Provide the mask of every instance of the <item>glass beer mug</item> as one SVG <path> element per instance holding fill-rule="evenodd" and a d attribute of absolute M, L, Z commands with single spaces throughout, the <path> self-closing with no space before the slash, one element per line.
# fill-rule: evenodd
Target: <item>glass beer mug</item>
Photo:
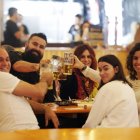
<path fill-rule="evenodd" d="M 66 75 L 64 75 L 63 70 L 63 63 L 62 58 L 56 55 L 53 55 L 51 61 L 51 69 L 53 73 L 54 77 L 54 80 L 57 80 L 55 79 L 60 80 L 66 80 Z"/>
<path fill-rule="evenodd" d="M 49 62 L 43 61 L 41 61 L 40 66 L 40 79 L 43 72 L 51 72 L 50 62 L 48 61 Z M 49 89 L 53 89 L 53 85 L 52 85 L 47 88 Z"/>
<path fill-rule="evenodd" d="M 41 76 L 43 72 L 51 72 L 50 63 L 51 62 L 44 62 L 46 61 L 40 63 L 40 76 Z"/>
<path fill-rule="evenodd" d="M 63 59 L 64 63 L 63 61 L 64 65 L 63 68 L 64 66 L 64 74 L 67 75 L 72 75 L 72 67 L 74 59 L 73 53 L 71 52 L 64 52 L 64 61 Z"/>

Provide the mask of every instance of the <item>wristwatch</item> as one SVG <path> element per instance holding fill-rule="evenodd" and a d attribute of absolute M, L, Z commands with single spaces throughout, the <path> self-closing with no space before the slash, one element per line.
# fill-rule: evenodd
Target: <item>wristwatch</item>
<path fill-rule="evenodd" d="M 80 70 L 83 71 L 88 67 L 86 65 Z"/>

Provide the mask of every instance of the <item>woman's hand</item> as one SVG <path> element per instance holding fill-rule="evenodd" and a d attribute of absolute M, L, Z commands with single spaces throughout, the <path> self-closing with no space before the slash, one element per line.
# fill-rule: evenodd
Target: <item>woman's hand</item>
<path fill-rule="evenodd" d="M 73 68 L 77 68 L 81 70 L 85 65 L 79 60 L 77 56 L 74 55 L 74 61 Z"/>

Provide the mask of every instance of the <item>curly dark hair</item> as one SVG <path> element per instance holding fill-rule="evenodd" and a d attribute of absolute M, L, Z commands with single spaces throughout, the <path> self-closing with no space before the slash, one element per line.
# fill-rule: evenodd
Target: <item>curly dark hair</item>
<path fill-rule="evenodd" d="M 137 73 L 134 68 L 133 65 L 133 61 L 134 53 L 135 55 L 136 51 L 140 51 L 140 43 L 136 43 L 135 45 L 130 51 L 127 57 L 126 66 L 128 70 L 130 77 L 131 80 L 136 80 L 137 78 Z"/>

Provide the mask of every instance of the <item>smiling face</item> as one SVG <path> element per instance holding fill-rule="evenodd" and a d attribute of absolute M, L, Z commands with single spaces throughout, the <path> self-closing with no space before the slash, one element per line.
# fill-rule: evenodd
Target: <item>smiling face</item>
<path fill-rule="evenodd" d="M 101 78 L 104 84 L 110 82 L 115 75 L 115 74 L 118 70 L 117 66 L 115 69 L 111 64 L 110 64 L 106 62 L 99 62 L 98 65 L 98 70 L 99 68 Z"/>
<path fill-rule="evenodd" d="M 11 65 L 8 53 L 6 52 L 7 51 L 1 48 L 0 49 L 0 71 L 7 72 L 9 72 L 11 67 Z"/>
<path fill-rule="evenodd" d="M 26 51 L 33 50 L 35 50 L 34 54 L 35 53 L 37 54 L 35 55 L 39 55 L 35 52 L 38 52 L 41 56 L 42 58 L 45 50 L 45 48 L 47 44 L 45 40 L 37 36 L 33 36 L 27 43 L 26 46 Z"/>
<path fill-rule="evenodd" d="M 133 62 L 132 60 L 133 66 L 138 75 L 140 75 L 140 51 L 136 51 L 133 57 Z"/>
<path fill-rule="evenodd" d="M 90 54 L 88 50 L 85 50 L 82 54 L 80 58 L 80 61 L 85 65 L 90 67 L 92 63 L 92 59 Z"/>

